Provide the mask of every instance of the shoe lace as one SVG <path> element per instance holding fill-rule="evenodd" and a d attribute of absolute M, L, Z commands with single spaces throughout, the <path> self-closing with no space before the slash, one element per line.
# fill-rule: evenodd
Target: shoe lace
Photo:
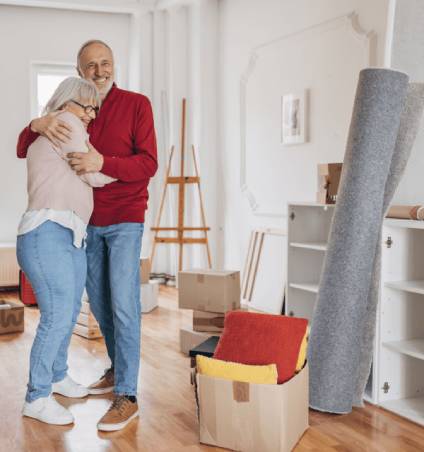
<path fill-rule="evenodd" d="M 117 396 L 113 401 L 108 411 L 117 410 L 121 415 L 125 407 L 125 405 L 128 400 L 127 400 L 125 396 Z"/>

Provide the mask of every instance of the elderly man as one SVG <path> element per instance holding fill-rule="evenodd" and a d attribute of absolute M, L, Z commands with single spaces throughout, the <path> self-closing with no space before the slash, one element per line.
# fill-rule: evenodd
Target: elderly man
<path fill-rule="evenodd" d="M 99 91 L 102 102 L 99 114 L 89 127 L 90 140 L 88 153 L 73 153 L 68 155 L 72 168 L 79 174 L 99 171 L 118 180 L 94 191 L 94 209 L 87 232 L 87 258 L 88 262 L 87 289 L 91 308 L 99 324 L 106 343 L 111 366 L 100 379 L 88 387 L 90 394 L 102 394 L 113 391 L 115 396 L 110 408 L 98 423 L 98 429 L 108 431 L 123 429 L 138 413 L 137 392 L 140 352 L 140 322 L 141 318 L 140 295 L 139 263 L 145 211 L 147 207 L 149 181 L 157 169 L 156 143 L 152 111 L 149 100 L 143 95 L 118 88 L 114 82 L 114 59 L 110 47 L 102 41 L 92 40 L 83 44 L 78 53 L 77 69 L 80 76 L 93 82 Z M 36 119 L 20 134 L 17 151 L 18 157 L 25 157 L 27 148 L 40 133 L 57 145 L 68 140 L 69 126 L 57 118 L 55 113 Z"/>

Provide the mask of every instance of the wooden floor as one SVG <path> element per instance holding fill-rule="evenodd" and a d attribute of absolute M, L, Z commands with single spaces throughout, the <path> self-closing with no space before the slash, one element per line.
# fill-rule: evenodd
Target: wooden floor
<path fill-rule="evenodd" d="M 99 433 L 96 429 L 96 423 L 109 405 L 109 396 L 94 396 L 81 400 L 72 400 L 57 396 L 59 401 L 70 408 L 76 418 L 75 425 L 64 427 L 50 426 L 35 420 L 21 417 L 20 411 L 23 403 L 27 380 L 29 352 L 38 320 L 38 310 L 34 308 L 25 308 L 25 332 L 21 334 L 0 335 L 0 452 L 51 452 L 71 451 L 86 452 L 109 451 L 189 452 L 224 450 L 198 444 L 196 411 L 192 388 L 189 379 L 189 360 L 179 352 L 179 327 L 190 325 L 191 317 L 190 311 L 178 311 L 175 289 L 161 288 L 160 307 L 143 317 L 142 359 L 139 383 L 141 416 L 121 432 L 109 433 Z M 309 451 L 378 451 L 424 451 L 424 429 L 380 409 L 368 405 L 365 409 L 356 409 L 349 415 L 332 415 L 310 412 L 310 427 L 296 448 L 296 452 Z M 97 378 L 108 365 L 103 340 L 89 341 L 74 335 L 71 343 L 69 362 L 72 376 L 82 383 L 88 384 Z M 13 294 L 0 293 L 0 298 L 13 297 Z"/>

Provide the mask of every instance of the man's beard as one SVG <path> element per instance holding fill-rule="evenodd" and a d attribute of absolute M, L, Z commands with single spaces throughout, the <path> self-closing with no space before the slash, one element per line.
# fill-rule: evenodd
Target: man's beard
<path fill-rule="evenodd" d="M 96 84 L 96 87 L 101 97 L 104 98 L 107 94 L 111 88 L 113 84 L 113 80 L 111 79 L 109 79 L 108 83 L 101 88 L 98 88 Z"/>

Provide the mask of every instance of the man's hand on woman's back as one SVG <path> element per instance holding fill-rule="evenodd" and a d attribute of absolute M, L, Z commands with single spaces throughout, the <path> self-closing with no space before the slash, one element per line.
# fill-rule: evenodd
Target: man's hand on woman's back
<path fill-rule="evenodd" d="M 57 117 L 63 111 L 57 111 L 48 114 L 39 118 L 34 119 L 31 123 L 31 130 L 38 133 L 43 136 L 47 138 L 56 146 L 60 147 L 60 143 L 65 143 L 69 140 L 71 135 L 72 129 L 68 124 Z"/>

